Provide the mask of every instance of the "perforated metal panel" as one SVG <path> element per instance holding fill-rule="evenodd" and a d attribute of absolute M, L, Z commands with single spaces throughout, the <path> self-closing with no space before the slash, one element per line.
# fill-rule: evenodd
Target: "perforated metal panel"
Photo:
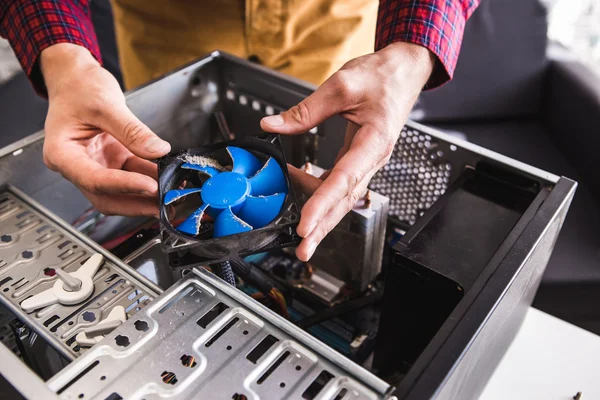
<path fill-rule="evenodd" d="M 66 230 L 42 209 L 35 206 L 33 201 L 14 188 L 6 187 L 0 189 L 0 303 L 4 306 L 1 311 L 5 307 L 24 321 L 68 359 L 73 359 L 87 351 L 75 342 L 75 336 L 84 329 L 95 325 L 117 305 L 123 306 L 130 318 L 152 301 L 156 294 L 153 290 L 107 259 L 94 277 L 94 292 L 89 298 L 76 305 L 53 304 L 30 312 L 23 311 L 20 305 L 23 300 L 46 290 L 53 286 L 57 278 L 55 269 L 60 268 L 67 272 L 76 271 L 95 251 L 71 232 Z M 0 336 L 8 339 L 7 328 L 0 328 Z"/>
<path fill-rule="evenodd" d="M 371 181 L 370 188 L 390 198 L 389 215 L 411 225 L 444 193 L 448 186 L 451 177 L 452 165 L 446 160 L 444 152 L 436 139 L 415 129 L 405 127 L 402 131 L 391 158 L 387 165 L 376 174 Z"/>

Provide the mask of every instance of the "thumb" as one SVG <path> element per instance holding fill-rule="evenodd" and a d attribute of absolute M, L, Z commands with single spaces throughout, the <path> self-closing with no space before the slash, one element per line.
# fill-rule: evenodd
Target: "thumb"
<path fill-rule="evenodd" d="M 169 153 L 172 148 L 169 143 L 161 139 L 144 124 L 131 112 L 127 106 L 113 108 L 104 119 L 103 126 L 99 127 L 113 136 L 135 155 L 145 159 L 153 159 L 161 157 Z"/>
<path fill-rule="evenodd" d="M 295 106 L 284 112 L 278 115 L 274 115 L 263 118 L 260 124 L 262 129 L 267 132 L 286 134 L 300 134 L 308 131 L 332 116 L 337 114 L 343 111 L 341 99 L 336 94 L 335 86 L 328 80 L 309 96 Z"/>

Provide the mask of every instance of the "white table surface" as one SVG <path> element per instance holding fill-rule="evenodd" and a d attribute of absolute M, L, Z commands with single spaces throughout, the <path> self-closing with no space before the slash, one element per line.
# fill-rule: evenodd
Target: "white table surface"
<path fill-rule="evenodd" d="M 582 392 L 581 400 L 600 400 L 600 337 L 531 307 L 519 332 L 486 387 L 480 400 L 570 400 L 578 392 Z"/>

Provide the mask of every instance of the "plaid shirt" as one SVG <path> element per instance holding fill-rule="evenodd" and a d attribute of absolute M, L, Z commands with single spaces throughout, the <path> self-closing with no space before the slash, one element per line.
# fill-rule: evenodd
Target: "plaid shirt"
<path fill-rule="evenodd" d="M 45 92 L 42 76 L 37 61 L 42 50 L 56 43 L 68 42 L 86 47 L 97 59 L 102 60 L 89 13 L 88 0 L 0 0 L 0 35 L 8 39 L 26 73 L 39 93 Z M 476 7 L 480 0 L 380 0 L 376 39 L 376 50 L 398 41 L 414 43 L 426 47 L 438 57 L 439 63 L 428 83 L 428 88 L 440 85 L 452 78 L 457 61 L 462 39 L 465 23 Z"/>

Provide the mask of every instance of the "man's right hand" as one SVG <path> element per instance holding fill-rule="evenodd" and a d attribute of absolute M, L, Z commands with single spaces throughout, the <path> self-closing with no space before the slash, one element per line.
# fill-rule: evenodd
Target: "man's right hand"
<path fill-rule="evenodd" d="M 115 78 L 99 64 L 87 49 L 73 44 L 61 43 L 47 48 L 41 54 L 41 68 L 48 91 L 49 107 L 45 125 L 44 162 L 51 169 L 60 173 L 76 185 L 98 210 L 105 214 L 158 216 L 158 199 L 157 166 L 149 160 L 164 156 L 170 151 L 170 144 L 159 138 L 128 109 L 124 96 Z"/>

